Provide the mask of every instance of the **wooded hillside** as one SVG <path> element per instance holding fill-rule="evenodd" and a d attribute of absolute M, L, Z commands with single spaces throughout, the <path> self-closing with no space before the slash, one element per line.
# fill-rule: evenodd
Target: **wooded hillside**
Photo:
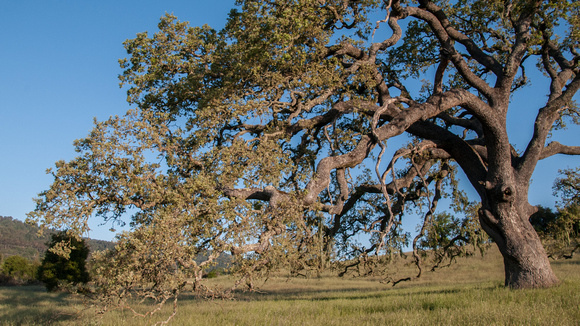
<path fill-rule="evenodd" d="M 39 228 L 7 216 L 0 216 L 0 256 L 5 257 L 15 255 L 19 255 L 33 261 L 40 261 L 42 258 L 47 248 L 47 244 L 50 240 L 50 236 L 53 231 L 45 232 L 40 238 L 38 235 Z M 91 251 L 96 251 L 111 248 L 115 245 L 111 242 L 101 240 L 87 239 L 88 245 Z"/>

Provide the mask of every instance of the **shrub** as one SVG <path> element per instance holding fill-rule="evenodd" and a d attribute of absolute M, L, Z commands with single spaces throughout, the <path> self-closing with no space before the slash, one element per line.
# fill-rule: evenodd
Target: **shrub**
<path fill-rule="evenodd" d="M 69 235 L 65 231 L 51 235 L 52 239 L 48 245 L 49 247 L 38 270 L 39 280 L 44 283 L 48 291 L 55 291 L 63 284 L 70 284 L 75 285 L 87 283 L 90 278 L 86 266 L 86 262 L 89 252 L 88 247 L 83 239 L 78 239 Z M 68 258 L 64 255 L 68 251 Z"/>
<path fill-rule="evenodd" d="M 0 284 L 19 285 L 31 282 L 35 280 L 36 276 L 35 268 L 34 264 L 30 262 L 24 257 L 18 255 L 14 255 L 6 258 L 2 264 L 2 275 L 0 278 Z"/>

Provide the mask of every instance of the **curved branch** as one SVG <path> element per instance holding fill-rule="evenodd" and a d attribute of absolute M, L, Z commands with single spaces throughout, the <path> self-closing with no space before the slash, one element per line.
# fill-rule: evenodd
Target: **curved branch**
<path fill-rule="evenodd" d="M 574 155 L 580 155 L 580 146 L 567 146 L 560 143 L 556 141 L 550 143 L 545 147 L 544 147 L 540 156 L 540 160 L 557 154 Z"/>
<path fill-rule="evenodd" d="M 405 10 L 409 11 L 410 15 L 427 22 L 438 39 L 443 51 L 445 51 L 451 61 L 466 81 L 468 83 L 482 93 L 489 99 L 493 99 L 495 96 L 495 92 L 493 88 L 488 85 L 485 81 L 475 74 L 465 61 L 463 57 L 455 48 L 453 44 L 454 40 L 436 16 L 430 12 L 420 8 L 410 7 L 405 9 Z"/>
<path fill-rule="evenodd" d="M 481 182 L 485 181 L 487 170 L 487 153 L 484 147 L 477 143 L 481 140 L 467 141 L 445 129 L 429 122 L 422 121 L 416 123 L 410 127 L 407 131 L 412 134 L 420 137 L 434 140 L 439 142 L 436 149 L 440 151 L 445 151 L 449 157 L 456 161 L 465 172 L 470 182 L 477 192 L 481 194 L 484 190 L 481 186 Z M 429 154 L 435 156 L 435 158 L 443 158 L 440 153 L 431 150 Z"/>
<path fill-rule="evenodd" d="M 533 16 L 538 11 L 541 1 L 535 0 L 534 2 L 530 1 L 527 8 L 522 12 L 517 20 L 513 22 L 516 36 L 515 41 L 512 47 L 512 50 L 507 59 L 504 69 L 504 75 L 497 79 L 496 86 L 504 90 L 504 96 L 509 96 L 511 90 L 511 86 L 519 68 L 522 62 L 522 60 L 528 48 L 528 42 L 531 36 L 530 32 L 530 28 Z"/>
<path fill-rule="evenodd" d="M 430 98 L 428 102 L 411 108 L 395 115 L 390 122 L 374 130 L 372 134 L 362 136 L 358 144 L 351 152 L 342 155 L 323 158 L 318 164 L 316 173 L 307 185 L 304 200 L 305 205 L 312 205 L 316 200 L 318 196 L 328 185 L 330 181 L 330 174 L 332 170 L 340 168 L 354 167 L 362 162 L 379 141 L 385 140 L 401 134 L 409 128 L 415 122 L 428 119 L 448 109 L 456 106 L 465 105 L 472 106 L 473 102 L 477 97 L 465 90 L 460 89 L 456 89 L 439 95 L 435 95 Z"/>
<path fill-rule="evenodd" d="M 559 49 L 553 44 L 545 31 L 543 31 L 544 42 L 541 55 L 543 67 L 551 78 L 549 102 L 562 94 L 562 90 L 567 82 L 573 76 L 574 63 L 567 60 Z M 561 69 L 559 73 L 557 71 L 552 65 L 549 58 L 553 58 Z"/>
<path fill-rule="evenodd" d="M 442 55 L 441 61 L 438 66 L 436 71 L 435 76 L 433 91 L 434 94 L 439 94 L 443 92 L 443 84 L 444 74 L 447 67 L 449 63 L 449 59 L 444 55 Z"/>
<path fill-rule="evenodd" d="M 518 172 L 523 180 L 529 180 L 539 159 L 552 155 L 549 149 L 545 149 L 544 146 L 550 130 L 552 126 L 558 117 L 562 109 L 569 103 L 580 88 L 580 75 L 577 75 L 572 82 L 570 82 L 565 91 L 558 97 L 550 101 L 544 108 L 540 109 L 536 118 L 534 128 L 534 133 L 525 151 L 518 164 L 517 168 Z M 552 148 L 558 148 L 554 144 Z"/>
<path fill-rule="evenodd" d="M 452 27 L 448 19 L 442 9 L 431 1 L 428 1 L 425 5 L 427 10 L 433 14 L 439 21 L 441 25 L 452 39 L 462 44 L 468 51 L 471 57 L 491 71 L 499 78 L 503 75 L 503 70 L 501 64 L 496 59 L 491 56 L 486 54 L 481 48 L 477 46 L 473 40 L 464 34 Z"/>
<path fill-rule="evenodd" d="M 357 186 L 351 194 L 347 201 L 336 214 L 334 218 L 333 227 L 327 230 L 327 236 L 332 237 L 339 231 L 341 225 L 342 217 L 346 215 L 361 200 L 365 194 L 380 194 L 385 192 L 389 195 L 401 194 L 395 205 L 390 213 L 389 219 L 401 213 L 404 207 L 405 202 L 417 199 L 417 196 L 402 195 L 400 191 L 411 186 L 415 178 L 419 175 L 426 175 L 429 171 L 437 159 L 449 159 L 450 157 L 446 152 L 433 147 L 435 145 L 429 141 L 418 145 L 429 152 L 428 159 L 424 159 L 420 162 L 415 163 L 421 166 L 407 170 L 404 176 L 397 179 L 393 172 L 393 179 L 390 183 L 370 184 L 365 184 Z M 409 149 L 400 149 L 393 157 L 390 162 L 385 174 L 393 170 L 393 166 L 397 159 L 409 154 L 413 151 Z M 430 179 L 427 183 L 434 181 Z"/>
<path fill-rule="evenodd" d="M 480 121 L 476 119 L 472 118 L 468 119 L 454 116 L 450 115 L 444 112 L 436 116 L 447 123 L 445 124 L 458 126 L 475 132 L 479 137 L 483 137 L 483 129 Z"/>
<path fill-rule="evenodd" d="M 419 278 L 422 274 L 421 258 L 418 252 L 417 243 L 420 238 L 424 236 L 426 229 L 432 218 L 435 213 L 438 203 L 441 198 L 441 190 L 443 181 L 443 177 L 437 180 L 435 188 L 435 193 L 432 200 L 430 200 L 429 211 L 425 214 L 422 227 L 420 231 L 413 240 L 412 244 L 413 250 L 413 256 L 415 260 L 415 263 L 419 271 L 416 277 Z M 424 179 L 422 179 L 425 186 L 426 188 L 426 183 Z"/>
<path fill-rule="evenodd" d="M 402 36 L 402 30 L 398 23 L 399 16 L 393 15 L 388 19 L 389 26 L 394 33 L 387 39 L 380 43 L 376 43 L 372 45 L 370 51 L 371 55 L 375 54 L 379 51 L 383 51 L 392 46 L 398 42 Z"/>

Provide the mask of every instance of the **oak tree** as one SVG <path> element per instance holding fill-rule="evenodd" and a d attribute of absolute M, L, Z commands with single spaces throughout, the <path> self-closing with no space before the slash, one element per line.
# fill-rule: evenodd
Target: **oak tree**
<path fill-rule="evenodd" d="M 99 217 L 121 224 L 129 213 L 131 230 L 120 235 L 116 250 L 103 255 L 94 280 L 119 299 L 149 289 L 161 303 L 176 296 L 190 282 L 201 292 L 203 272 L 223 251 L 234 255 L 241 283 L 252 285 L 252 278 L 282 265 L 298 273 L 324 268 L 343 257 L 387 257 L 412 244 L 416 262 L 421 260 L 420 246 L 430 242 L 439 200 L 448 197 L 455 209 L 475 214 L 457 215 L 472 220 L 461 237 L 480 244 L 482 234 L 472 226 L 478 224 L 499 247 L 505 263 L 505 285 L 514 288 L 548 287 L 558 282 L 542 244 L 528 219 L 538 209 L 527 201 L 531 178 L 538 161 L 559 154 L 580 155 L 580 146 L 549 141 L 552 130 L 577 121 L 578 112 L 573 98 L 579 87 L 580 3 L 567 1 L 471 0 L 445 1 L 358 0 L 304 0 L 284 1 L 240 0 L 221 31 L 208 26 L 194 27 L 170 15 L 163 17 L 154 36 L 143 32 L 125 43 L 129 58 L 122 60 L 121 84 L 128 87 L 128 100 L 133 106 L 125 115 L 97 123 L 88 136 L 75 142 L 79 156 L 68 162 L 57 162 L 52 187 L 41 193 L 30 219 L 84 233 L 89 218 Z M 507 115 L 512 110 L 535 116 L 533 135 L 523 151 L 516 150 L 508 138 Z M 547 95 L 544 102 L 520 109 L 511 104 L 512 94 L 530 88 L 531 69 L 545 74 L 549 87 L 532 89 Z M 402 229 L 404 218 L 418 208 L 423 216 L 419 234 L 412 238 Z M 462 170 L 476 193 L 479 206 L 466 200 L 457 182 L 456 171 Z M 201 263 L 193 258 L 208 251 L 207 260 Z M 368 243 L 356 244 L 362 233 Z"/>

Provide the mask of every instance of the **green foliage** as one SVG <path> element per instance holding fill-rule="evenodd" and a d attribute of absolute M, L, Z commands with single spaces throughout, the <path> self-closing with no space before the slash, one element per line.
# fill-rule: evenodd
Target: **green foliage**
<path fill-rule="evenodd" d="M 13 255 L 15 256 L 10 256 L 3 260 L 1 268 L 2 279 L 3 278 L 2 283 L 15 284 L 23 284 L 33 282 L 36 278 L 36 273 L 37 265 L 29 261 L 25 258 L 17 255 Z"/>
<path fill-rule="evenodd" d="M 560 206 L 565 207 L 565 206 L 580 205 L 580 167 L 573 169 L 567 169 L 558 171 L 562 176 L 556 179 L 554 185 L 553 189 L 555 194 L 561 198 Z"/>
<path fill-rule="evenodd" d="M 466 219 L 455 217 L 447 213 L 435 214 L 426 231 L 425 237 L 421 242 L 421 247 L 425 250 L 432 250 L 436 252 L 440 251 L 443 252 L 447 251 L 451 248 L 462 251 L 467 249 L 470 244 L 476 249 L 484 246 L 488 240 L 482 233 L 473 215 Z M 451 256 L 460 254 L 458 253 L 448 253 Z"/>
<path fill-rule="evenodd" d="M 559 210 L 555 213 L 548 209 L 541 210 L 533 215 L 532 214 L 531 222 L 542 239 L 546 250 L 554 258 L 566 257 L 569 258 L 580 248 L 580 206 L 576 205 L 572 205 Z"/>
<path fill-rule="evenodd" d="M 530 222 L 536 231 L 540 234 L 545 233 L 550 233 L 549 229 L 551 225 L 553 225 L 558 217 L 557 213 L 554 213 L 550 208 L 539 205 L 538 207 L 537 205 L 538 211 L 530 216 Z"/>
<path fill-rule="evenodd" d="M 580 177 L 580 168 L 560 170 L 561 177 L 557 178 L 554 183 L 554 194 L 561 198 L 556 213 L 549 208 L 539 206 L 537 212 L 530 217 L 530 221 L 544 242 L 544 246 L 550 255 L 554 258 L 558 258 L 562 257 L 571 258 L 576 251 L 580 248 L 580 189 L 579 185 Z"/>
<path fill-rule="evenodd" d="M 225 269 L 221 268 L 213 268 L 203 275 L 204 278 L 212 279 L 210 278 L 216 278 L 219 276 L 227 274 L 227 272 Z"/>
<path fill-rule="evenodd" d="M 558 210 L 559 218 L 556 223 L 552 227 L 553 231 L 551 231 L 555 239 L 559 240 L 568 248 L 572 247 L 574 251 L 580 248 L 580 205 L 574 205 Z"/>
<path fill-rule="evenodd" d="M 576 3 L 539 1 L 535 7 L 524 1 L 464 1 L 375 1 L 310 0 L 278 1 L 249 0 L 237 2 L 238 8 L 231 11 L 225 29 L 217 31 L 208 26 L 192 27 L 169 14 L 161 18 L 156 34 L 141 33 L 124 43 L 129 57 L 119 62 L 124 71 L 119 78 L 133 107 L 124 115 L 97 122 L 88 136 L 75 142 L 78 157 L 56 163 L 53 186 L 39 194 L 36 210 L 28 218 L 54 228 L 65 229 L 78 236 L 88 231 L 88 219 L 95 218 L 131 226 L 131 231 L 120 234 L 115 248 L 95 255 L 93 293 L 106 307 L 129 304 L 134 299 L 152 299 L 161 305 L 189 288 L 208 296 L 228 295 L 242 284 L 252 285 L 256 277 L 266 277 L 273 271 L 285 269 L 296 275 L 315 276 L 338 261 L 388 262 L 412 242 L 402 220 L 411 213 L 423 216 L 419 234 L 412 241 L 415 254 L 422 247 L 437 252 L 436 265 L 457 255 L 449 252 L 482 247 L 488 242 L 478 227 L 477 209 L 499 214 L 490 207 L 477 206 L 469 202 L 460 190 L 455 169 L 462 168 L 485 206 L 496 202 L 499 197 L 526 193 L 527 181 L 505 188 L 503 182 L 512 182 L 516 175 L 531 176 L 547 137 L 541 128 L 546 121 L 548 130 L 565 107 L 570 107 L 575 84 L 569 82 L 579 62 L 564 59 L 575 54 Z M 540 113 L 530 153 L 522 156 L 509 150 L 505 119 L 511 94 L 526 83 L 523 62 L 533 55 L 543 61 L 543 68 L 553 79 L 549 101 Z M 201 278 L 223 253 L 231 253 L 236 284 L 223 291 L 208 288 Z M 420 99 L 403 84 L 432 75 L 431 70 L 437 70 L 435 81 L 426 83 Z M 405 133 L 411 141 L 386 155 L 386 142 Z M 455 215 L 438 214 L 437 202 L 444 197 L 451 199 Z M 563 39 L 553 37 L 559 22 L 570 29 Z M 500 224 L 485 229 L 499 237 Z M 375 16 L 386 20 L 371 28 Z M 484 221 L 499 221 L 497 216 Z"/>
<path fill-rule="evenodd" d="M 39 268 L 38 269 L 38 277 L 45 285 L 48 291 L 55 291 L 65 284 L 80 285 L 87 283 L 90 279 L 86 266 L 86 261 L 89 254 L 89 250 L 83 239 L 79 239 L 64 231 L 52 235 L 51 241 Z"/>
<path fill-rule="evenodd" d="M 556 247 L 560 249 L 560 252 L 567 249 L 571 257 L 576 250 L 580 249 L 580 167 L 573 169 L 560 170 L 561 177 L 554 182 L 554 191 L 561 199 L 558 209 L 558 219 L 552 223 L 550 230 L 552 236 L 556 241 Z"/>

